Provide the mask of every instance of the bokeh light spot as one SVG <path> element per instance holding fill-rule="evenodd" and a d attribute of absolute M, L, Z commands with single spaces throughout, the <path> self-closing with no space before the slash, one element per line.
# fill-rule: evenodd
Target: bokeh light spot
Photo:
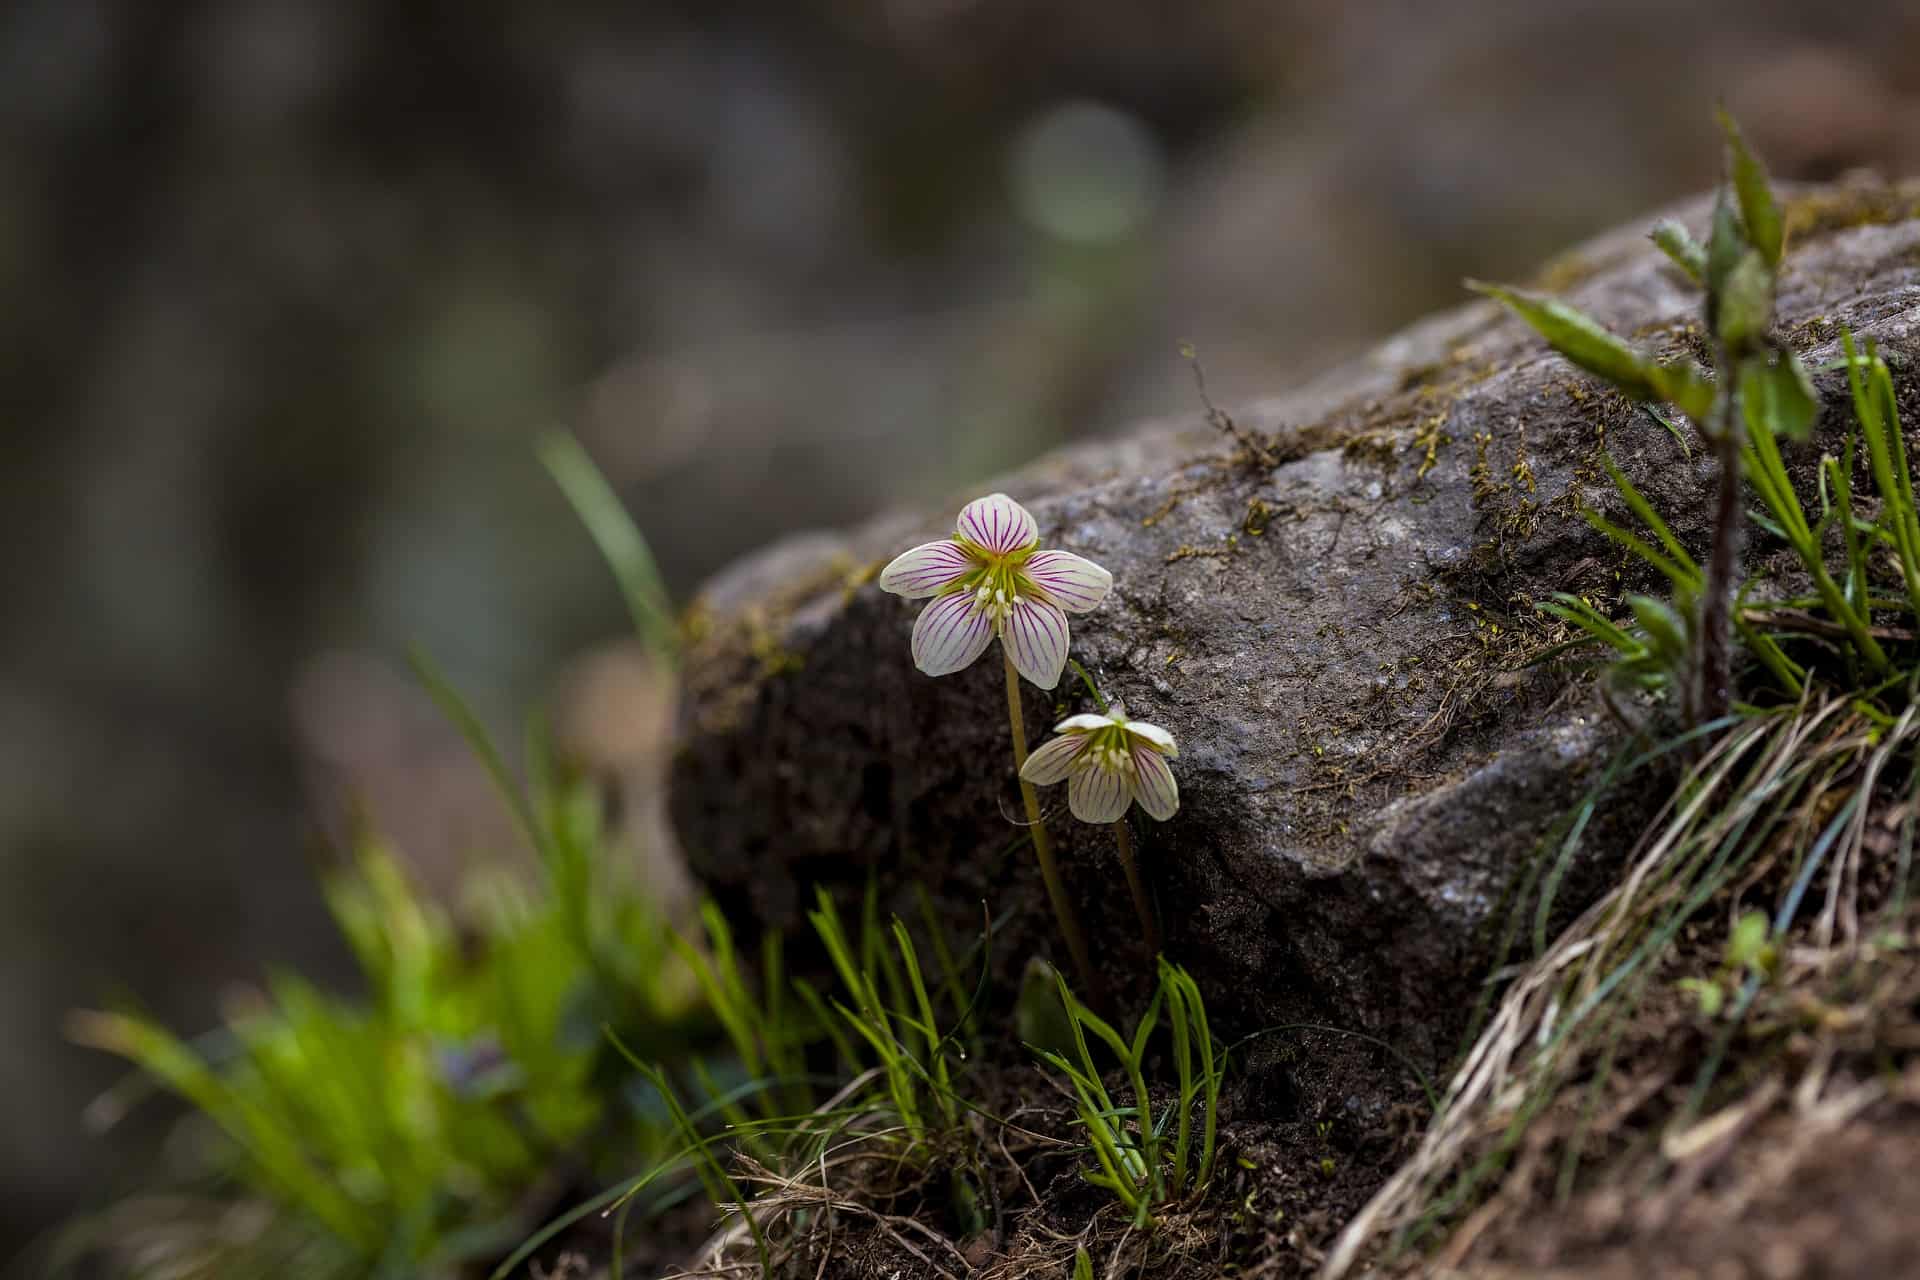
<path fill-rule="evenodd" d="M 1140 231 L 1158 205 L 1163 185 L 1164 161 L 1160 144 L 1138 118 L 1103 104 L 1082 100 L 1053 105 L 1032 118 L 1014 139 L 1011 157 L 1011 183 L 1014 202 L 1023 219 L 1054 236 L 1081 244 L 1121 240 Z"/>

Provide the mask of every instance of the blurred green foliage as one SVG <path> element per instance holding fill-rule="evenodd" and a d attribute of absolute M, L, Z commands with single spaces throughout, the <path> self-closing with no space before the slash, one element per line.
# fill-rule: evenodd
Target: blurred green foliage
<path fill-rule="evenodd" d="M 352 866 L 327 877 L 326 899 L 367 983 L 364 998 L 337 997 L 293 975 L 274 975 L 261 1004 L 232 1013 L 222 1034 L 191 1044 L 137 1012 L 92 1012 L 75 1016 L 75 1038 L 125 1057 L 195 1106 L 225 1134 L 218 1172 L 287 1208 L 334 1243 L 316 1253 L 315 1275 L 372 1276 L 438 1274 L 507 1252 L 551 1207 L 556 1171 L 574 1167 L 586 1178 L 615 1160 L 667 1153 L 673 1129 L 653 1094 L 626 1090 L 607 1031 L 671 1059 L 714 1039 L 717 1026 L 687 953 L 605 824 L 596 788 L 565 776 L 535 750 L 534 784 L 514 797 L 540 855 L 532 877 L 500 871 L 481 878 L 460 918 L 422 896 L 379 841 L 365 840 Z M 231 1255 L 210 1258 L 208 1276 L 251 1273 Z"/>

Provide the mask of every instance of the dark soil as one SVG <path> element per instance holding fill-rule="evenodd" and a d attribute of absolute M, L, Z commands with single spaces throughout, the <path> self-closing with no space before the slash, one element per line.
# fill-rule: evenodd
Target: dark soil
<path fill-rule="evenodd" d="M 1480 1280 L 1733 1280 L 1863 1280 L 1869 1278 L 1903 1279 L 1920 1273 L 1914 1245 L 1914 1226 L 1920 1215 L 1920 1091 L 1910 1084 L 1904 1101 L 1877 1104 L 1843 1126 L 1806 1143 L 1791 1120 L 1777 1120 L 1752 1134 L 1738 1159 L 1719 1175 L 1752 1195 L 1717 1196 L 1689 1208 L 1677 1223 L 1637 1228 L 1622 1223 L 1621 1194 L 1583 1200 L 1572 1211 L 1589 1217 L 1580 1239 L 1567 1239 L 1554 1216 L 1529 1239 L 1508 1240 L 1508 1251 L 1528 1261 L 1477 1263 L 1462 1273 Z"/>

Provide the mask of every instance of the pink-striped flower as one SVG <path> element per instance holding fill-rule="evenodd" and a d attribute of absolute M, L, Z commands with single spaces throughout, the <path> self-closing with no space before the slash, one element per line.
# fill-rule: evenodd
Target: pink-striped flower
<path fill-rule="evenodd" d="M 1120 820 L 1133 800 L 1154 819 L 1164 821 L 1175 815 L 1179 805 L 1177 785 L 1167 761 L 1179 755 L 1175 740 L 1166 730 L 1152 724 L 1127 719 L 1124 703 L 1115 701 L 1106 715 L 1084 714 L 1073 716 L 1056 726 L 1057 737 L 1031 754 L 1020 774 L 1028 782 L 1041 786 L 1067 780 L 1069 806 L 1074 816 L 1088 823 L 1110 823 Z"/>
<path fill-rule="evenodd" d="M 984 652 L 993 636 L 999 635 L 1018 673 L 1042 689 L 1055 688 L 1066 662 L 1069 642 L 1068 612 L 1083 613 L 1097 606 L 1111 590 L 1112 576 L 1106 569 L 1067 552 L 1038 549 L 1037 525 L 1029 512 L 1006 495 L 997 493 L 970 503 L 960 512 L 954 537 L 916 547 L 895 558 L 879 575 L 881 588 L 908 599 L 933 598 L 915 623 L 911 650 L 917 668 L 934 677 L 965 669 Z"/>

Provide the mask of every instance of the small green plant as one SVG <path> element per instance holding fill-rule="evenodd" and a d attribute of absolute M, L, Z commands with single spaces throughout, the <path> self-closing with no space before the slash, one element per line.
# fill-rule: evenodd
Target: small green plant
<path fill-rule="evenodd" d="M 1729 180 L 1717 198 L 1708 240 L 1703 247 L 1679 223 L 1662 223 L 1652 234 L 1657 245 L 1704 290 L 1704 317 L 1714 356 L 1711 373 L 1690 359 L 1655 360 L 1566 303 L 1501 286 L 1469 283 L 1509 307 L 1566 357 L 1636 401 L 1674 404 L 1712 451 L 1720 466 L 1710 551 L 1704 569 L 1670 561 L 1659 565 L 1680 590 L 1682 570 L 1689 580 L 1673 611 L 1644 600 L 1632 604 L 1643 641 L 1625 646 L 1588 605 L 1560 599 L 1561 615 L 1627 653 L 1631 664 L 1672 684 L 1675 648 L 1691 657 L 1680 697 L 1689 721 L 1702 724 L 1726 713 L 1732 698 L 1733 603 L 1744 519 L 1743 478 L 1752 473 L 1764 496 L 1778 458 L 1777 437 L 1807 438 L 1819 407 L 1799 357 L 1770 336 L 1776 285 L 1784 247 L 1783 221 L 1762 166 L 1729 116 L 1722 112 Z M 1818 555 L 1811 557 L 1822 598 L 1857 643 L 1873 640 L 1864 627 L 1854 626 Z"/>
<path fill-rule="evenodd" d="M 878 927 L 869 893 L 860 944 L 856 950 L 830 896 L 822 889 L 809 919 L 827 951 L 848 999 L 831 1001 L 832 1008 L 871 1051 L 909 1150 L 927 1151 L 941 1136 L 958 1125 L 960 1104 L 954 1088 L 955 1064 L 965 1053 L 955 1034 L 941 1031 L 916 948 L 904 924 L 896 918 L 884 935 Z"/>
<path fill-rule="evenodd" d="M 741 966 L 730 925 L 715 903 L 702 903 L 703 943 L 674 934 L 671 943 L 696 978 L 734 1053 L 731 1065 L 743 1081 L 733 1089 L 722 1088 L 704 1061 L 695 1058 L 691 1069 L 729 1127 L 752 1153 L 766 1161 L 776 1157 L 765 1128 L 751 1119 L 746 1106 L 750 1100 L 761 1121 L 776 1125 L 782 1117 L 806 1111 L 813 1105 L 812 1082 L 806 1067 L 807 1050 L 827 1033 L 822 1018 L 786 1002 L 782 935 L 775 930 L 763 934 L 758 981 L 751 979 Z"/>
<path fill-rule="evenodd" d="M 1074 1092 L 1077 1117 L 1098 1167 L 1082 1171 L 1085 1181 L 1108 1190 L 1122 1203 L 1136 1227 L 1148 1226 L 1156 1209 L 1181 1202 L 1210 1183 L 1215 1157 L 1219 1095 L 1226 1060 L 1211 1035 L 1199 987 L 1182 967 L 1159 960 L 1159 985 L 1153 1000 L 1128 1039 L 1076 998 L 1063 979 L 1057 979 L 1058 998 L 1069 1016 L 1073 1055 L 1036 1047 L 1038 1055 L 1066 1076 Z M 1145 1060 L 1164 1011 L 1178 1087 L 1174 1102 L 1156 1114 L 1145 1076 Z M 1130 1106 L 1115 1105 L 1088 1039 L 1089 1033 L 1110 1050 L 1124 1074 L 1133 1098 Z M 1199 1150 L 1194 1151 L 1194 1120 L 1196 1105 L 1200 1114 Z"/>
<path fill-rule="evenodd" d="M 1519 314 L 1564 355 L 1638 401 L 1672 401 L 1721 459 L 1721 476 L 1708 563 L 1701 567 L 1610 458 L 1604 460 L 1614 487 L 1654 541 L 1588 512 L 1590 525 L 1666 578 L 1673 593 L 1672 605 L 1641 594 L 1626 597 L 1631 623 L 1614 622 L 1588 598 L 1562 594 L 1538 606 L 1614 652 L 1610 684 L 1674 691 L 1694 724 L 1717 719 L 1732 705 L 1731 644 L 1736 634 L 1787 697 L 1799 697 L 1815 664 L 1838 651 L 1842 668 L 1832 682 L 1843 687 L 1893 688 L 1900 680 L 1874 614 L 1891 612 L 1920 621 L 1920 524 L 1889 370 L 1877 352 L 1858 353 L 1849 333 L 1842 341 L 1858 435 L 1848 435 L 1841 457 L 1822 455 L 1816 471 L 1819 512 L 1806 510 L 1780 451 L 1780 439 L 1806 441 L 1820 408 L 1802 361 L 1769 334 L 1783 246 L 1782 220 L 1761 165 L 1725 113 L 1729 182 L 1720 192 L 1704 247 L 1676 222 L 1662 222 L 1651 238 L 1705 293 L 1705 318 L 1715 357 L 1711 375 L 1687 359 L 1657 363 L 1566 304 L 1495 286 L 1478 286 Z M 1754 599 L 1754 583 L 1739 584 L 1738 554 L 1745 515 L 1741 484 L 1750 484 L 1762 503 L 1754 521 L 1794 551 L 1807 591 L 1775 599 Z M 1852 488 L 1858 438 L 1864 437 L 1879 508 L 1875 519 L 1864 519 Z M 1900 574 L 1901 597 L 1876 596 L 1871 561 L 1882 550 L 1890 552 Z M 1794 637 L 1816 639 L 1799 657 L 1789 652 Z"/>
<path fill-rule="evenodd" d="M 1738 635 L 1784 698 L 1800 698 L 1810 680 L 1823 675 L 1828 685 L 1860 691 L 1865 706 L 1880 703 L 1883 718 L 1903 700 L 1910 655 L 1889 651 L 1888 641 L 1920 619 L 1920 524 L 1890 370 L 1876 351 L 1860 354 L 1850 333 L 1841 335 L 1856 427 L 1865 440 L 1879 508 L 1876 520 L 1864 519 L 1851 482 L 1858 440 L 1850 433 L 1839 458 L 1826 454 L 1818 462 L 1817 512 L 1802 505 L 1772 432 L 1756 424 L 1743 448 L 1744 470 L 1762 504 L 1753 521 L 1792 548 L 1810 592 L 1756 598 L 1757 581 L 1741 584 L 1732 621 Z M 1658 514 L 1610 459 L 1603 459 L 1616 490 L 1650 534 L 1652 542 L 1589 511 L 1585 517 L 1594 528 L 1667 578 L 1674 592 L 1674 606 L 1640 594 L 1625 598 L 1635 624 L 1616 624 L 1589 599 L 1560 593 L 1537 607 L 1578 627 L 1582 642 L 1597 642 L 1613 654 L 1607 682 L 1653 691 L 1682 685 L 1691 668 L 1691 605 L 1705 588 L 1705 575 Z M 1887 555 L 1899 573 L 1900 595 L 1886 594 L 1873 560 Z"/>
<path fill-rule="evenodd" d="M 1729 992 L 1736 990 L 1748 976 L 1764 977 L 1773 972 L 1778 960 L 1778 949 L 1771 940 L 1768 916 L 1764 911 L 1747 911 L 1739 918 L 1729 936 L 1719 971 L 1708 978 L 1690 977 L 1676 981 L 1676 988 L 1696 998 L 1702 1016 L 1710 1019 L 1718 1017 L 1725 1006 Z"/>

